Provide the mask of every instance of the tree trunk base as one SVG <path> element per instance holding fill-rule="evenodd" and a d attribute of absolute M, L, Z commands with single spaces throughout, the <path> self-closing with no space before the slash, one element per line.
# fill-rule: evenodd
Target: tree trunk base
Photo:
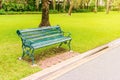
<path fill-rule="evenodd" d="M 48 22 L 41 22 L 39 25 L 39 27 L 43 27 L 50 26 L 50 23 Z"/>
<path fill-rule="evenodd" d="M 45 27 L 50 26 L 49 17 L 49 4 L 48 0 L 42 0 L 42 15 L 41 24 L 40 22 L 39 27 Z"/>

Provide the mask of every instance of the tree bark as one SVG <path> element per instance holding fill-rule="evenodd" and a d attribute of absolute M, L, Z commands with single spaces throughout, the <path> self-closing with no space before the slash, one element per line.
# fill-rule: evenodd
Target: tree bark
<path fill-rule="evenodd" d="M 98 0 L 95 0 L 95 7 L 94 12 L 97 13 L 98 4 Z"/>
<path fill-rule="evenodd" d="M 59 13 L 60 7 L 60 0 L 57 0 L 57 9 Z"/>
<path fill-rule="evenodd" d="M 39 8 L 40 0 L 36 0 L 36 5 L 35 3 L 36 7 L 36 11 L 39 11 Z"/>
<path fill-rule="evenodd" d="M 53 4 L 53 10 L 56 10 L 56 0 L 52 0 Z"/>
<path fill-rule="evenodd" d="M 41 22 L 39 26 L 39 27 L 43 27 L 50 26 L 49 17 L 49 0 L 42 0 L 42 17 Z"/>
<path fill-rule="evenodd" d="M 2 9 L 2 0 L 0 0 L 0 9 Z"/>
<path fill-rule="evenodd" d="M 106 14 L 109 14 L 110 6 L 110 0 L 107 0 L 106 12 Z"/>
<path fill-rule="evenodd" d="M 120 12 L 120 3 L 118 3 L 118 12 Z"/>
<path fill-rule="evenodd" d="M 70 1 L 70 5 L 68 13 L 68 15 L 72 16 L 71 15 L 71 14 L 73 7 L 73 1 Z"/>
<path fill-rule="evenodd" d="M 65 13 L 66 7 L 66 0 L 64 0 L 63 5 L 63 9 Z"/>

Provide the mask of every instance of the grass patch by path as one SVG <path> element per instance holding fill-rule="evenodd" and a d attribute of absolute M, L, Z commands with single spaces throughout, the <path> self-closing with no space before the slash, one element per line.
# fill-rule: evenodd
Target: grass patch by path
<path fill-rule="evenodd" d="M 64 14 L 50 14 L 50 19 L 51 25 L 55 25 L 59 24 L 63 30 L 67 32 L 71 32 L 72 36 L 72 48 L 73 50 L 81 53 L 94 48 L 101 45 L 108 43 L 108 42 L 118 38 L 120 37 L 120 26 L 119 28 L 120 22 L 120 14 L 117 12 L 111 12 L 110 14 L 106 15 L 106 14 L 102 12 L 103 13 L 96 13 L 98 14 L 92 13 L 75 13 L 71 15 L 73 16 L 68 16 Z M 41 70 L 41 69 L 37 67 L 33 68 L 27 63 L 29 62 L 21 61 L 17 60 L 18 57 L 21 56 L 22 51 L 21 48 L 21 42 L 19 38 L 16 33 L 16 29 L 36 28 L 39 24 L 41 16 L 42 15 L 36 14 L 31 14 L 29 15 L 0 15 L 0 80 L 17 80 L 21 79 L 21 78 L 38 71 Z"/>

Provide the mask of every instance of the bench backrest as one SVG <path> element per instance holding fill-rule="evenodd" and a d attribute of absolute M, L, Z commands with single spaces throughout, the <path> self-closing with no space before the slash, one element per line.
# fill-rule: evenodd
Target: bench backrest
<path fill-rule="evenodd" d="M 22 39 L 27 39 L 34 42 L 41 41 L 49 40 L 50 39 L 59 38 L 63 36 L 62 32 L 59 26 L 51 27 L 47 26 L 49 27 L 36 28 L 32 29 L 18 30 L 17 29 L 17 33 L 21 38 Z"/>

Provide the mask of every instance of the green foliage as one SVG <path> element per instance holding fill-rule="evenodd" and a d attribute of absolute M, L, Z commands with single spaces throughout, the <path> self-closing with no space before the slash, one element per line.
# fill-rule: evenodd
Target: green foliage
<path fill-rule="evenodd" d="M 81 8 L 73 9 L 72 11 L 73 13 L 82 12 L 94 12 L 94 6 L 90 6 L 87 8 Z M 106 11 L 105 10 L 104 6 L 100 6 L 97 8 L 98 12 Z"/>
<path fill-rule="evenodd" d="M 5 10 L 4 9 L 0 9 L 0 13 L 1 15 L 5 14 Z"/>
<path fill-rule="evenodd" d="M 103 6 L 99 6 L 98 8 L 98 12 L 100 12 L 105 11 L 105 7 Z"/>
<path fill-rule="evenodd" d="M 114 11 L 119 11 L 119 8 L 115 6 L 113 6 L 111 10 Z"/>
<path fill-rule="evenodd" d="M 9 12 L 14 11 L 12 12 L 17 12 L 32 11 L 36 11 L 36 1 L 34 0 L 4 0 L 2 3 L 2 7 L 5 11 Z M 77 1 L 75 0 L 74 5 L 73 11 L 71 12 L 93 12 L 94 10 L 95 5 L 95 1 L 93 0 L 89 3 L 91 4 L 87 6 L 87 4 L 88 4 L 90 0 L 80 1 L 79 0 Z M 63 1 L 63 3 L 61 2 L 58 4 L 57 2 L 55 6 L 57 7 L 55 8 L 57 9 L 53 10 L 53 5 L 51 1 L 49 5 L 50 13 L 63 13 L 68 12 L 70 6 L 69 2 L 66 2 L 65 9 L 66 10 L 63 9 L 64 3 Z M 98 7 L 98 11 L 105 11 L 105 6 L 101 7 L 102 6 Z M 37 3 L 39 4 L 39 8 L 38 11 L 41 11 L 42 5 L 41 3 Z"/>
<path fill-rule="evenodd" d="M 32 11 L 36 11 L 36 4 L 35 6 L 36 1 L 34 0 L 6 0 L 8 1 L 3 1 L 2 3 L 2 7 L 5 11 L 10 12 L 10 11 L 17 12 Z M 87 6 L 86 4 L 85 6 L 86 2 L 88 4 L 89 0 L 85 0 L 85 1 L 82 2 L 84 3 L 77 3 L 82 1 L 75 1 L 74 6 L 74 8 L 72 12 L 89 12 L 94 11 L 95 4 L 94 6 L 95 3 L 94 0 L 92 0 L 91 4 Z M 64 1 L 62 4 L 62 2 L 58 4 L 56 2 L 56 8 L 57 9 L 53 10 L 53 6 L 52 1 L 49 6 L 50 12 L 51 13 L 59 13 L 57 12 L 61 13 L 59 12 L 63 13 L 68 12 L 70 6 L 69 2 L 66 2 L 66 6 L 64 11 L 63 6 Z M 98 11 L 104 11 L 105 7 L 98 7 Z M 41 11 L 42 4 L 40 2 L 39 4 L 39 9 L 37 10 Z"/>
<path fill-rule="evenodd" d="M 6 11 L 22 11 L 20 12 L 27 11 L 35 11 L 35 0 L 29 0 L 26 2 L 23 0 L 23 3 L 22 1 L 18 2 L 16 1 L 12 2 L 8 1 L 9 2 L 4 1 L 2 5 L 2 8 Z"/>
<path fill-rule="evenodd" d="M 49 10 L 49 13 L 53 13 L 51 14 L 55 13 L 54 14 L 59 12 L 56 10 Z"/>
<path fill-rule="evenodd" d="M 28 8 L 27 10 L 31 11 L 35 11 L 35 0 L 29 0 L 28 3 L 27 9 Z"/>
<path fill-rule="evenodd" d="M 6 11 L 24 11 L 25 7 L 25 5 L 23 4 L 10 3 L 3 3 L 3 9 Z"/>

